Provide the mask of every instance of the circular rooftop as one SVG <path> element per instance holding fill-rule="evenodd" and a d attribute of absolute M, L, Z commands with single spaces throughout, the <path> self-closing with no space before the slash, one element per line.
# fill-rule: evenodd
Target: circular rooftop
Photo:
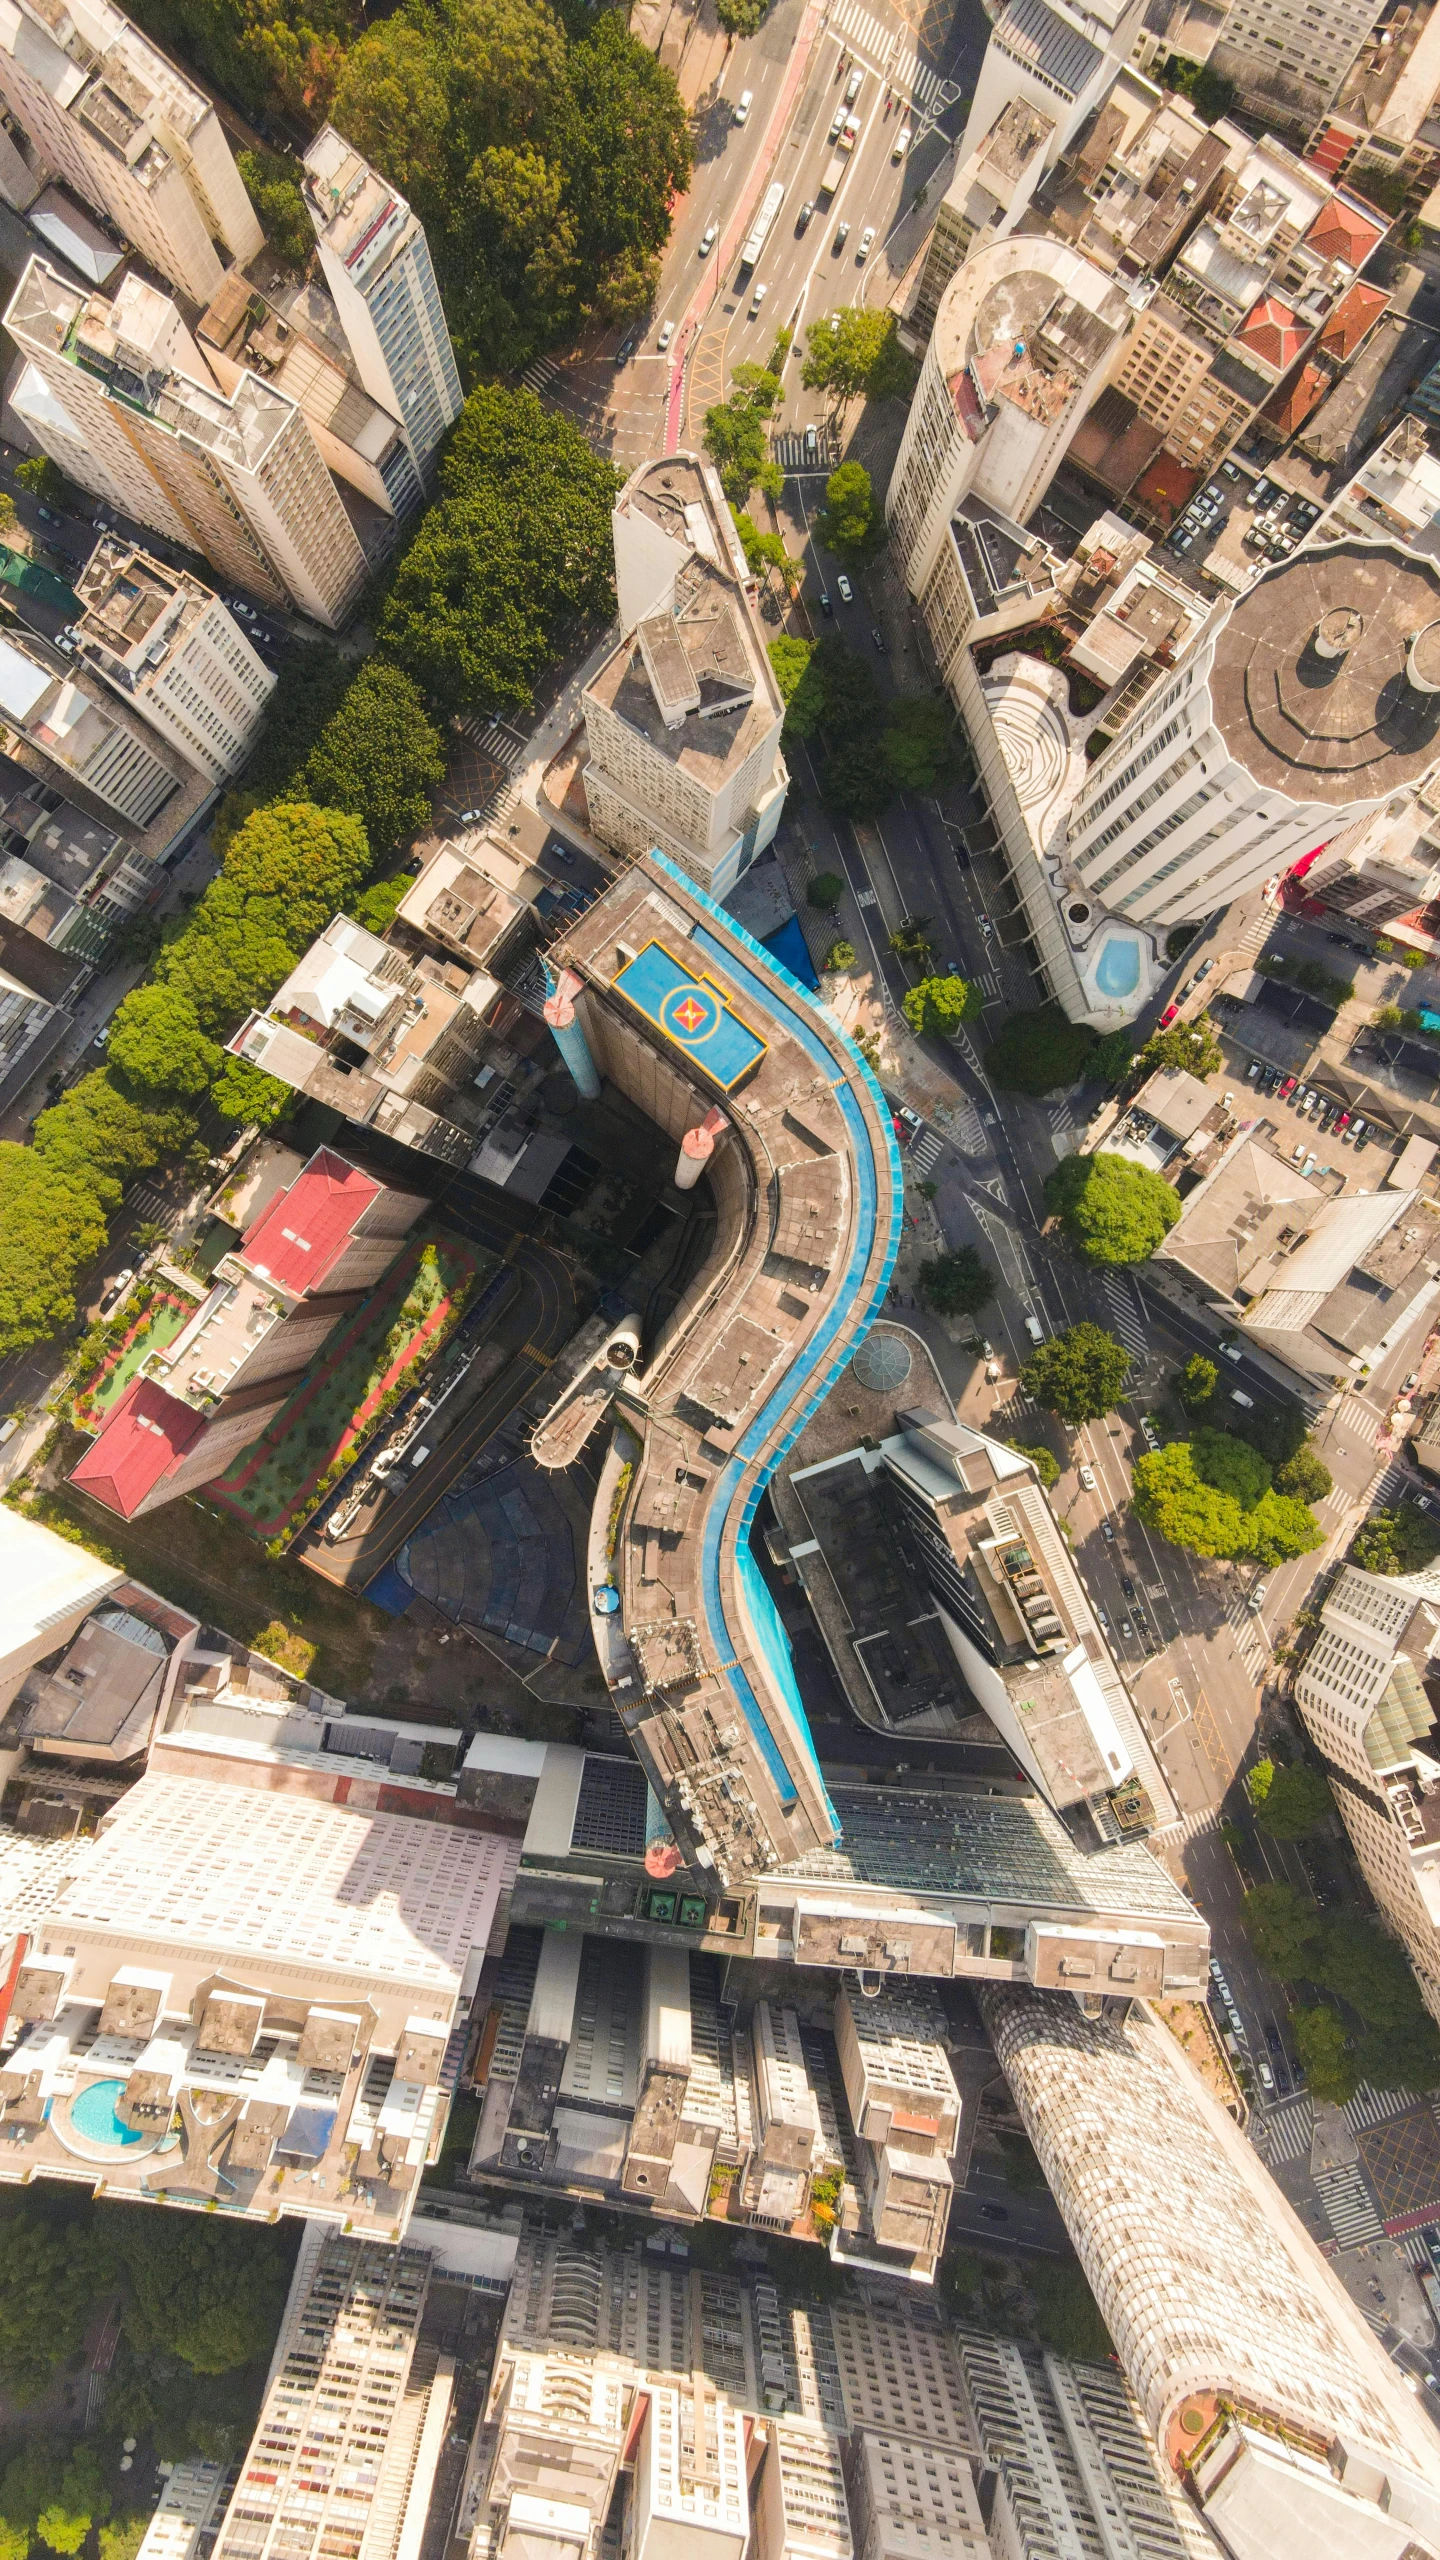
<path fill-rule="evenodd" d="M 1264 787 L 1337 806 L 1370 799 L 1418 780 L 1440 753 L 1440 693 L 1424 690 L 1406 674 L 1412 639 L 1420 634 L 1440 682 L 1440 635 L 1426 629 L 1440 618 L 1440 572 L 1432 562 L 1398 548 L 1341 542 L 1320 553 L 1302 553 L 1242 596 L 1220 635 L 1209 682 L 1215 719 L 1231 755 Z"/>
<path fill-rule="evenodd" d="M 910 1374 L 912 1355 L 907 1345 L 894 1333 L 874 1332 L 867 1337 L 853 1357 L 852 1366 L 857 1382 L 868 1391 L 885 1394 L 898 1389 Z"/>

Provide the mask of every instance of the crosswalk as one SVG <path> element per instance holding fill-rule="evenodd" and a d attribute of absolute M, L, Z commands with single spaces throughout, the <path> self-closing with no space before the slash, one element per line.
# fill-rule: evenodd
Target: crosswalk
<path fill-rule="evenodd" d="M 1271 2165 L 1296 2161 L 1309 2156 L 1314 2130 L 1313 2107 L 1308 2096 L 1302 2095 L 1287 2105 L 1278 2106 L 1251 2120 L 1252 2137 Z"/>
<path fill-rule="evenodd" d="M 1147 1356 L 1151 1346 L 1147 1328 L 1134 1296 L 1127 1284 L 1110 1273 L 1101 1274 L 1102 1289 L 1110 1312 L 1112 1329 L 1134 1356 L 1141 1358 Z"/>
<path fill-rule="evenodd" d="M 922 1179 L 927 1178 L 943 1152 L 945 1141 L 935 1132 L 927 1128 L 909 1151 L 910 1164 L 916 1175 Z"/>
<path fill-rule="evenodd" d="M 1249 920 L 1239 938 L 1237 948 L 1246 955 L 1251 955 L 1262 947 L 1274 929 L 1275 915 L 1269 908 L 1264 908 Z"/>
<path fill-rule="evenodd" d="M 1342 1432 L 1349 1438 L 1359 1440 L 1373 1446 L 1377 1443 L 1382 1425 L 1382 1416 L 1360 1397 L 1345 1399 L 1340 1418 L 1335 1427 L 1337 1433 Z"/>
<path fill-rule="evenodd" d="M 954 83 L 947 82 L 921 61 L 913 47 L 898 55 L 892 63 L 888 58 L 895 33 L 856 0 L 841 0 L 830 16 L 830 31 L 847 39 L 856 48 L 871 57 L 871 67 L 883 73 L 893 90 L 928 111 L 943 111 L 947 89 L 953 97 L 959 94 Z"/>
<path fill-rule="evenodd" d="M 827 475 L 839 461 L 841 448 L 838 439 L 829 427 L 817 425 L 815 446 L 811 448 L 803 431 L 777 433 L 772 440 L 772 457 L 787 474 L 808 470 Z"/>
<path fill-rule="evenodd" d="M 461 715 L 458 726 L 479 750 L 510 773 L 517 771 L 524 762 L 528 749 L 528 741 L 505 722 L 477 713 Z"/>
<path fill-rule="evenodd" d="M 168 1228 L 173 1228 L 178 1222 L 180 1212 L 176 1205 L 152 1185 L 142 1180 L 132 1185 L 126 1192 L 125 1203 L 127 1211 L 131 1212 L 136 1223 L 162 1223 Z"/>
<path fill-rule="evenodd" d="M 963 1099 L 943 1112 L 948 1141 L 964 1154 L 978 1156 L 986 1153 L 986 1140 L 979 1114 L 973 1103 Z"/>
<path fill-rule="evenodd" d="M 521 377 L 523 384 L 538 395 L 543 395 L 560 371 L 559 363 L 551 357 L 541 357 L 532 361 L 524 370 Z"/>
<path fill-rule="evenodd" d="M 1383 2237 L 1383 2225 L 1357 2164 L 1347 2163 L 1317 2174 L 1314 2182 L 1335 2236 L 1344 2249 Z"/>

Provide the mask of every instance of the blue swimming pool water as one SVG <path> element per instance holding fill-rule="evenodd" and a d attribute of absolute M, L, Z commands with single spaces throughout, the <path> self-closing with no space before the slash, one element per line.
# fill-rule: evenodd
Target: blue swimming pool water
<path fill-rule="evenodd" d="M 99 2146 L 126 2149 L 139 2144 L 144 2138 L 143 2134 L 120 2120 L 115 2111 L 115 2102 L 126 2084 L 118 2078 L 89 2083 L 71 2099 L 69 2114 L 70 2127 L 83 2139 Z"/>
<path fill-rule="evenodd" d="M 1134 993 L 1140 978 L 1140 956 L 1137 944 L 1127 937 L 1111 937 L 1103 946 L 1097 963 L 1095 981 L 1098 991 L 1107 997 L 1122 998 Z"/>

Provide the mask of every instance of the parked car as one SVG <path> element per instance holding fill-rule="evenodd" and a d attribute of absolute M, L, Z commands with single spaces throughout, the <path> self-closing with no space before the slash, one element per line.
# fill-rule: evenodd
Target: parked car
<path fill-rule="evenodd" d="M 1178 1004 L 1172 1002 L 1162 1013 L 1159 1022 L 1159 1029 L 1167 1028 L 1178 1016 Z"/>
<path fill-rule="evenodd" d="M 114 1279 L 107 1283 L 100 1301 L 100 1306 L 102 1313 L 111 1308 L 134 1279 L 136 1275 L 133 1267 L 125 1267 Z"/>

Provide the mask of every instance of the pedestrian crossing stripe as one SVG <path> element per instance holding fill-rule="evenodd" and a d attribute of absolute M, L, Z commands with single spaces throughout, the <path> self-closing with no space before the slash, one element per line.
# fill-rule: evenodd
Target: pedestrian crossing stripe
<path fill-rule="evenodd" d="M 928 110 L 932 97 L 953 86 L 921 61 L 914 47 L 890 62 L 889 55 L 894 33 L 856 0 L 841 0 L 830 21 L 830 31 L 875 57 L 869 66 L 877 76 L 886 78 L 893 92 Z"/>
<path fill-rule="evenodd" d="M 554 359 L 542 357 L 535 360 L 523 370 L 521 379 L 524 385 L 538 395 L 543 393 L 559 372 L 559 365 Z"/>
<path fill-rule="evenodd" d="M 911 1164 L 922 1178 L 928 1174 L 943 1152 L 944 1141 L 934 1132 L 927 1130 L 915 1143 L 911 1150 Z"/>

